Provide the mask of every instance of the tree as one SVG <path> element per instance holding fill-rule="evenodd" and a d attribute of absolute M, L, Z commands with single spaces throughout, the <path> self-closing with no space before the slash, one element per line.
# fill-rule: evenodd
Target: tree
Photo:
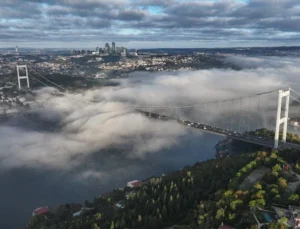
<path fill-rule="evenodd" d="M 288 219 L 285 217 L 281 217 L 283 218 L 278 219 L 278 221 L 277 221 L 280 226 L 280 229 L 285 229 L 289 227 L 287 227 L 287 223 Z"/>
<path fill-rule="evenodd" d="M 265 159 L 265 164 L 268 165 L 270 164 L 270 159 L 271 158 L 267 157 Z"/>
<path fill-rule="evenodd" d="M 287 187 L 287 183 L 286 179 L 285 179 L 281 177 L 278 179 L 278 184 L 280 188 L 285 189 Z"/>
<path fill-rule="evenodd" d="M 202 214 L 204 215 L 199 215 L 197 221 L 199 225 L 205 224 L 204 223 L 206 218 L 208 214 Z"/>
<path fill-rule="evenodd" d="M 217 211 L 216 215 L 216 219 L 220 221 L 222 221 L 224 219 L 225 215 L 225 210 L 223 208 L 219 208 Z"/>
<path fill-rule="evenodd" d="M 140 215 L 138 215 L 138 222 L 141 222 L 142 220 L 142 216 Z"/>
<path fill-rule="evenodd" d="M 228 219 L 231 221 L 235 220 L 236 216 L 236 214 L 234 213 L 229 213 L 228 215 Z"/>
<path fill-rule="evenodd" d="M 273 159 L 277 159 L 278 156 L 274 153 L 271 153 L 270 158 Z"/>
<path fill-rule="evenodd" d="M 281 171 L 282 169 L 280 165 L 276 164 L 276 165 L 272 167 L 272 171 L 277 172 Z"/>
<path fill-rule="evenodd" d="M 188 177 L 191 177 L 191 171 L 188 171 L 187 174 Z"/>
<path fill-rule="evenodd" d="M 243 201 L 241 200 L 235 200 L 231 202 L 230 205 L 231 210 L 235 211 L 236 210 L 236 206 L 244 204 L 243 203 Z"/>
<path fill-rule="evenodd" d="M 247 168 L 245 167 L 244 166 L 241 170 L 242 173 L 247 173 Z"/>
<path fill-rule="evenodd" d="M 162 209 L 162 217 L 165 218 L 168 216 L 167 209 L 165 205 L 164 205 Z"/>
<path fill-rule="evenodd" d="M 299 200 L 299 195 L 297 194 L 293 194 L 288 198 L 289 200 L 294 202 L 294 204 L 298 204 Z"/>
<path fill-rule="evenodd" d="M 279 194 L 278 187 L 274 187 L 271 189 L 271 193 L 276 196 L 277 195 Z"/>
<path fill-rule="evenodd" d="M 115 225 L 116 228 L 119 228 L 120 224 L 120 222 L 118 218 Z"/>
<path fill-rule="evenodd" d="M 95 216 L 95 218 L 97 221 L 102 219 L 102 214 L 100 213 L 96 213 Z"/>
<path fill-rule="evenodd" d="M 92 227 L 92 229 L 100 229 L 100 227 L 96 224 L 98 223 L 94 223 Z"/>
<path fill-rule="evenodd" d="M 266 203 L 264 199 L 258 199 L 256 200 L 251 200 L 249 203 L 249 207 L 251 208 L 255 208 L 261 206 L 259 207 L 265 206 Z"/>
<path fill-rule="evenodd" d="M 260 190 L 255 194 L 256 198 L 261 199 L 265 198 L 264 197 L 265 191 L 264 190 Z"/>
<path fill-rule="evenodd" d="M 260 190 L 262 189 L 262 186 L 258 181 L 254 186 L 255 189 Z"/>
<path fill-rule="evenodd" d="M 114 229 L 115 228 L 114 225 L 114 221 L 112 221 L 111 224 L 110 229 Z"/>
<path fill-rule="evenodd" d="M 126 224 L 125 219 L 124 221 L 124 217 L 122 217 L 120 223 L 120 228 L 124 228 Z"/>

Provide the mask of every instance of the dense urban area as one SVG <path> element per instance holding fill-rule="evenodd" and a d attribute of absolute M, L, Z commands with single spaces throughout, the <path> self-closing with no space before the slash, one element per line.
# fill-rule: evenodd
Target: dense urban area
<path fill-rule="evenodd" d="M 193 52 L 189 54 L 170 54 L 166 52 L 154 52 L 135 50 L 128 50 L 124 47 L 117 47 L 113 41 L 111 47 L 107 42 L 104 48 L 97 47 L 95 51 L 87 50 L 71 50 L 67 51 L 49 50 L 21 50 L 17 47 L 12 51 L 3 51 L 0 55 L 0 110 L 2 114 L 10 114 L 15 113 L 27 106 L 36 105 L 31 99 L 30 92 L 26 91 L 27 85 L 25 80 L 21 80 L 22 91 L 19 90 L 17 72 L 17 66 L 27 65 L 30 88 L 34 89 L 46 86 L 53 86 L 61 90 L 71 90 L 69 91 L 106 86 L 115 86 L 116 82 L 111 82 L 109 79 L 127 77 L 129 73 L 136 71 L 162 71 L 191 70 L 209 68 L 213 66 L 226 67 L 226 64 L 222 60 L 225 54 L 216 53 L 211 55 L 201 52 Z M 20 75 L 26 75 L 25 69 L 20 68 Z"/>

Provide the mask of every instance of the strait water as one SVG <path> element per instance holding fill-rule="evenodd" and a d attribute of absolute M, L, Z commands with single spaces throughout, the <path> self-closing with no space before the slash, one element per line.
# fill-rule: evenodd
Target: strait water
<path fill-rule="evenodd" d="M 127 181 L 138 179 L 144 179 L 153 175 L 158 175 L 183 168 L 186 165 L 192 165 L 196 162 L 214 158 L 215 152 L 214 146 L 222 137 L 209 134 L 206 134 L 190 129 L 188 133 L 180 138 L 177 144 L 167 149 L 149 155 L 142 159 L 128 159 L 121 155 L 110 151 L 95 153 L 85 160 L 82 165 L 73 170 L 58 170 L 22 168 L 6 170 L 0 170 L 0 210 L 1 214 L 0 221 L 0 229 L 10 229 L 25 228 L 26 224 L 30 218 L 33 209 L 42 206 L 54 207 L 60 204 L 73 202 L 82 203 L 86 200 L 92 201 L 94 197 L 98 196 L 102 193 L 111 189 L 126 186 Z"/>

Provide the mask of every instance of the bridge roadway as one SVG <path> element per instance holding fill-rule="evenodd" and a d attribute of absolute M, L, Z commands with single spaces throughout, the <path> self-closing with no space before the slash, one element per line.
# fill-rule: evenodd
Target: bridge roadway
<path fill-rule="evenodd" d="M 271 139 L 266 137 L 251 135 L 247 135 L 246 133 L 242 133 L 234 131 L 208 125 L 195 122 L 187 121 L 188 120 L 174 118 L 167 116 L 161 115 L 154 113 L 149 112 L 140 110 L 136 110 L 140 113 L 145 115 L 150 118 L 158 119 L 163 120 L 174 120 L 181 124 L 194 128 L 199 129 L 202 131 L 213 134 L 215 134 L 227 137 L 233 139 L 258 145 L 260 145 L 269 148 L 273 148 L 274 146 L 274 139 Z M 280 142 L 278 148 L 279 149 L 286 149 L 291 148 L 300 150 L 300 144 L 288 143 Z"/>

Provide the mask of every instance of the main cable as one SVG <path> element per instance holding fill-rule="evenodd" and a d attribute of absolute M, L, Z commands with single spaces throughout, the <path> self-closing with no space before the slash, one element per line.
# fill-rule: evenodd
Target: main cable
<path fill-rule="evenodd" d="M 47 81 L 51 83 L 57 87 L 67 92 L 69 91 L 69 90 L 59 85 L 45 77 L 34 69 L 33 67 L 29 68 L 34 71 L 36 73 L 41 77 Z"/>

